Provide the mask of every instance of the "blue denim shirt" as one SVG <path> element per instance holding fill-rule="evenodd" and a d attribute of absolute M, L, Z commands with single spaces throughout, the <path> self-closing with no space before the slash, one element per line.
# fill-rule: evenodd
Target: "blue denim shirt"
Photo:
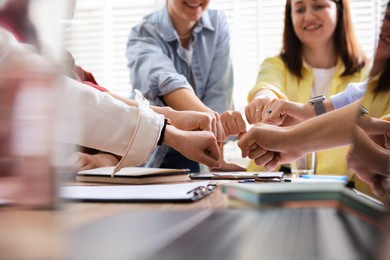
<path fill-rule="evenodd" d="M 221 113 L 232 108 L 233 72 L 230 57 L 230 41 L 228 25 L 225 16 L 220 12 L 213 10 L 206 10 L 196 25 L 193 31 L 193 51 L 192 58 L 189 65 L 185 56 L 184 49 L 180 44 L 179 37 L 173 26 L 166 5 L 165 7 L 145 17 L 143 21 L 132 29 L 128 41 L 126 54 L 130 71 L 131 83 L 134 88 L 140 90 L 145 97 L 150 100 L 153 105 L 164 106 L 161 96 L 166 95 L 179 88 L 186 88 L 194 92 L 204 104 L 215 111 Z M 189 82 L 191 69 L 195 86 L 191 86 Z"/>
<path fill-rule="evenodd" d="M 127 44 L 126 54 L 133 88 L 140 90 L 145 97 L 150 100 L 152 105 L 165 106 L 161 98 L 179 88 L 186 88 L 194 92 L 201 101 L 211 109 L 220 113 L 233 108 L 232 96 L 233 86 L 233 71 L 230 56 L 230 41 L 229 30 L 226 18 L 221 12 L 209 9 L 205 11 L 193 30 L 192 57 L 189 61 L 185 55 L 185 49 L 180 45 L 179 37 L 173 26 L 166 5 L 165 7 L 145 17 L 142 22 L 131 30 Z M 160 167 L 169 147 L 162 145 L 154 150 L 146 166 L 151 167 Z M 192 70 L 193 86 L 188 82 Z"/>

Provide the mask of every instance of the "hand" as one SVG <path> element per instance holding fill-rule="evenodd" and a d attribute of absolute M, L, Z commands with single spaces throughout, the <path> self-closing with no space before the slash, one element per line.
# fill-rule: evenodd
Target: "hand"
<path fill-rule="evenodd" d="M 77 171 L 90 169 L 94 168 L 110 166 L 114 166 L 118 164 L 119 163 L 119 159 L 114 155 L 109 153 L 104 153 L 90 154 L 78 152 L 76 152 L 74 156 L 75 160 L 72 167 L 73 171 L 77 172 Z"/>
<path fill-rule="evenodd" d="M 222 113 L 220 117 L 224 130 L 225 135 L 228 136 L 234 135 L 238 135 L 239 139 L 242 134 L 246 133 L 246 124 L 240 112 L 236 111 L 227 111 L 223 113 Z"/>
<path fill-rule="evenodd" d="M 270 97 L 264 96 L 259 96 L 255 98 L 255 99 L 251 101 L 249 105 L 246 106 L 245 111 L 246 118 L 249 124 L 255 124 L 261 122 L 263 117 L 262 116 L 266 110 L 266 106 L 267 108 L 271 101 Z"/>
<path fill-rule="evenodd" d="M 183 131 L 178 129 L 173 126 L 168 125 L 165 134 L 164 143 L 175 149 L 188 159 L 204 164 L 210 167 L 218 168 L 221 166 L 220 159 L 221 158 L 216 139 L 213 133 L 209 131 Z"/>
<path fill-rule="evenodd" d="M 385 189 L 382 184 L 383 178 L 388 175 L 388 164 L 390 155 L 389 151 L 383 148 L 376 144 L 365 134 L 363 130 L 357 127 L 355 133 L 354 144 L 347 155 L 347 162 L 350 169 L 354 170 L 358 177 L 363 181 L 369 184 L 375 195 L 382 197 L 386 195 Z"/>
<path fill-rule="evenodd" d="M 264 124 L 257 124 L 238 140 L 238 145 L 241 149 L 243 158 L 248 157 L 254 160 L 257 165 L 264 165 L 268 171 L 275 169 L 278 164 L 290 162 L 300 158 L 310 151 L 305 151 L 299 147 L 299 140 L 295 135 L 291 127 L 281 127 Z"/>
<path fill-rule="evenodd" d="M 372 117 L 366 116 L 361 116 L 358 121 L 358 124 L 374 142 L 383 147 L 387 149 L 390 149 L 390 122 L 385 120 L 377 119 Z"/>
<path fill-rule="evenodd" d="M 263 111 L 258 112 L 262 114 L 262 118 L 261 122 L 270 124 L 275 125 L 284 126 L 288 126 L 295 125 L 308 119 L 315 116 L 314 111 L 311 105 L 294 102 L 286 100 L 276 99 L 272 99 L 267 105 L 263 107 Z"/>
<path fill-rule="evenodd" d="M 168 117 L 172 122 L 172 123 L 176 128 L 187 131 L 199 130 L 202 131 L 209 131 L 213 132 L 218 142 L 223 142 L 226 138 L 226 136 L 222 126 L 219 114 L 216 112 L 208 112 L 186 111 L 180 111 L 172 110 Z"/>
<path fill-rule="evenodd" d="M 219 150 L 221 155 L 221 167 L 219 168 L 211 168 L 208 170 L 213 171 L 227 172 L 242 171 L 246 171 L 246 168 L 244 168 L 238 165 L 233 163 L 229 163 L 224 160 L 224 144 L 220 144 L 219 146 Z"/>

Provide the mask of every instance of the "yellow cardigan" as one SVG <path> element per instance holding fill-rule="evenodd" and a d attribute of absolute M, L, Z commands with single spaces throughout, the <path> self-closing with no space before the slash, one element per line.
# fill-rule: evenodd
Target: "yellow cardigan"
<path fill-rule="evenodd" d="M 248 94 L 248 102 L 250 102 L 257 91 L 264 89 L 272 90 L 279 98 L 302 103 L 307 103 L 311 97 L 313 83 L 314 79 L 312 71 L 308 65 L 304 61 L 302 71 L 302 77 L 301 79 L 290 73 L 280 56 L 265 59 L 261 66 L 258 76 L 256 84 Z M 335 174 L 352 176 L 352 174 L 347 168 L 345 157 L 349 147 L 340 147 L 316 153 L 316 165 L 315 174 Z M 340 77 L 345 68 L 343 62 L 339 59 L 335 69 L 335 76 L 332 82 L 327 98 L 344 90 L 350 82 L 360 82 L 366 80 L 368 73 L 368 66 L 359 72 L 349 76 Z M 249 171 L 260 171 L 264 169 L 251 161 L 247 169 Z"/>
<path fill-rule="evenodd" d="M 377 93 L 371 92 L 376 86 L 378 82 L 379 76 L 375 76 L 370 82 L 368 86 L 366 95 L 363 99 L 362 104 L 364 107 L 368 109 L 368 116 L 379 118 L 385 120 L 390 121 L 390 91 L 384 91 Z M 355 187 L 359 190 L 374 197 L 376 197 L 372 192 L 370 187 L 366 183 L 362 181 L 355 177 Z M 388 198 L 377 198 L 388 205 L 390 205 L 390 202 Z"/>

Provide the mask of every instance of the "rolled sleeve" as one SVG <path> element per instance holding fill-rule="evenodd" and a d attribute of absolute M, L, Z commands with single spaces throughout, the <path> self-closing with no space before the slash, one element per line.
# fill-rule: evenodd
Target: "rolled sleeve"
<path fill-rule="evenodd" d="M 158 140 L 163 123 L 163 116 L 155 113 L 151 109 L 144 105 L 137 107 L 129 106 L 123 102 L 116 99 L 106 93 L 97 90 L 66 77 L 64 77 L 64 88 L 61 94 L 61 101 L 59 114 L 60 124 L 58 128 L 58 135 L 61 142 L 76 144 L 108 152 L 119 155 L 123 157 L 117 167 L 132 166 L 136 166 L 145 162 L 156 145 Z"/>
<path fill-rule="evenodd" d="M 263 89 L 272 90 L 278 98 L 288 100 L 287 96 L 284 89 L 284 85 L 286 80 L 284 73 L 286 71 L 285 66 L 283 62 L 280 57 L 271 57 L 273 58 L 268 58 L 264 60 L 259 71 L 256 84 L 250 91 L 248 95 L 248 102 L 250 103 L 257 92 Z"/>
<path fill-rule="evenodd" d="M 124 154 L 121 161 L 119 162 L 114 171 L 115 172 L 119 170 L 123 167 L 128 166 L 140 165 L 146 162 L 149 157 L 156 146 L 161 133 L 162 125 L 163 127 L 164 117 L 155 113 L 148 107 L 141 105 L 138 106 L 139 114 L 138 123 L 136 127 L 132 137 Z"/>
<path fill-rule="evenodd" d="M 344 91 L 330 97 L 332 103 L 335 109 L 338 109 L 354 102 L 362 98 L 364 95 L 366 91 L 367 87 L 367 80 L 366 82 L 356 83 L 350 83 Z"/>
<path fill-rule="evenodd" d="M 192 91 L 194 91 L 184 76 L 178 73 L 170 57 L 174 55 L 169 48 L 167 48 L 161 35 L 149 24 L 144 24 L 142 23 L 131 31 L 127 45 L 127 49 L 126 54 L 130 71 L 130 79 L 133 87 L 140 90 L 147 99 L 158 105 L 164 105 L 160 97 L 168 94 L 179 88 L 186 88 Z"/>

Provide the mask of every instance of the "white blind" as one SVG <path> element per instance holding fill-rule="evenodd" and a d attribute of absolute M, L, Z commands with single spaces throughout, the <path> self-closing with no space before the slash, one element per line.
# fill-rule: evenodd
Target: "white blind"
<path fill-rule="evenodd" d="M 118 0 L 78 0 L 75 16 L 74 23 L 65 34 L 65 46 L 74 56 L 77 63 L 94 74 L 100 84 L 112 91 L 128 97 L 131 88 L 128 69 L 126 63 L 125 51 L 127 38 L 132 27 L 141 21 L 142 17 L 161 7 L 166 2 L 162 0 L 124 1 Z M 209 7 L 223 11 L 227 17 L 231 33 L 231 53 L 235 76 L 234 101 L 237 109 L 241 110 L 245 107 L 247 93 L 255 83 L 260 64 L 264 58 L 278 54 L 281 49 L 285 1 L 275 0 L 212 0 Z M 387 1 L 388 0 L 350 0 L 354 24 L 357 37 L 368 57 L 372 57 Z"/>

